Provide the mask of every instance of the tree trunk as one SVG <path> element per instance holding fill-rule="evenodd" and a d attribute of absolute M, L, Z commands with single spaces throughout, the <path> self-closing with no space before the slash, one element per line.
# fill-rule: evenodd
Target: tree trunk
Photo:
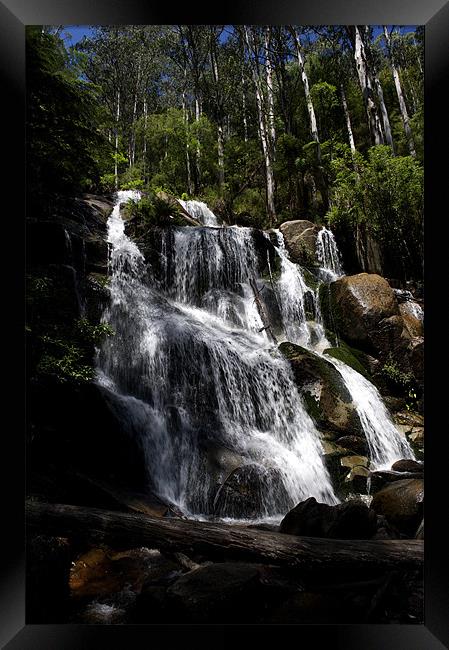
<path fill-rule="evenodd" d="M 201 184 L 201 149 L 200 145 L 199 130 L 197 133 L 196 159 L 196 190 L 197 194 L 200 190 Z M 195 118 L 198 126 L 201 115 L 201 105 L 200 101 L 197 96 L 195 99 Z"/>
<path fill-rule="evenodd" d="M 410 126 L 409 118 L 401 84 L 398 70 L 395 64 L 391 44 L 391 39 L 386 26 L 383 26 L 387 47 L 389 53 L 390 63 L 393 75 L 400 108 L 401 116 L 407 140 L 410 153 L 412 156 L 416 156 L 416 152 L 413 138 Z"/>
<path fill-rule="evenodd" d="M 143 174 L 145 182 L 146 180 L 146 167 L 147 147 L 147 133 L 146 135 L 147 127 L 147 118 L 148 114 L 146 97 L 145 96 L 143 105 L 144 115 L 144 124 L 143 147 Z"/>
<path fill-rule="evenodd" d="M 130 167 L 135 164 L 135 158 L 136 136 L 136 119 L 137 113 L 138 93 L 140 81 L 141 65 L 139 60 L 137 75 L 136 86 L 134 97 L 133 111 L 132 130 L 131 150 L 130 157 L 129 165 Z"/>
<path fill-rule="evenodd" d="M 115 183 L 115 188 L 117 192 L 118 188 L 118 133 L 120 113 L 120 88 L 117 91 L 117 103 L 116 118 L 115 141 L 115 165 L 114 169 Z"/>
<path fill-rule="evenodd" d="M 231 526 L 226 524 L 152 517 L 140 514 L 124 513 L 70 505 L 63 505 L 29 501 L 26 506 L 28 532 L 86 540 L 96 544 L 100 542 L 118 548 L 132 548 L 144 546 L 170 552 L 181 552 L 188 556 L 195 553 L 220 561 L 227 559 L 265 563 L 281 566 L 314 570 L 347 569 L 423 568 L 423 540 L 343 540 L 293 536 L 276 532 L 269 532 L 241 526 Z"/>
<path fill-rule="evenodd" d="M 266 27 L 265 34 L 265 46 L 266 68 L 267 101 L 268 107 L 268 120 L 270 140 L 272 155 L 272 159 L 275 160 L 275 145 L 276 141 L 275 120 L 274 104 L 273 81 L 272 65 L 271 62 L 269 49 L 270 45 L 271 31 L 271 27 Z"/>
<path fill-rule="evenodd" d="M 301 50 L 301 45 L 298 33 L 296 32 L 295 28 L 290 27 L 290 31 L 295 41 L 298 64 L 304 89 L 309 117 L 312 139 L 317 143 L 317 158 L 319 163 L 321 163 L 321 153 L 317 123 L 315 112 L 312 99 L 310 92 L 308 78 L 305 69 L 304 61 Z"/>
<path fill-rule="evenodd" d="M 258 124 L 265 165 L 266 179 L 266 196 L 267 214 L 269 219 L 270 225 L 274 224 L 276 216 L 275 212 L 274 195 L 274 177 L 268 136 L 268 132 L 266 120 L 266 114 L 264 110 L 262 90 L 255 61 L 252 65 L 253 80 L 255 89 L 258 117 Z M 253 51 L 256 57 L 254 39 L 253 42 L 253 47 L 251 47 L 250 38 L 247 27 L 244 25 L 244 30 L 245 38 L 249 52 Z"/>
<path fill-rule="evenodd" d="M 211 45 L 210 54 L 211 58 L 213 77 L 216 90 L 217 118 L 217 138 L 218 160 L 218 179 L 220 191 L 224 190 L 223 189 L 225 177 L 224 168 L 224 145 L 223 122 L 223 118 L 221 104 L 218 93 L 219 74 L 215 48 L 215 41 Z"/>
<path fill-rule="evenodd" d="M 274 334 L 273 333 L 268 315 L 264 305 L 260 297 L 260 291 L 257 286 L 257 283 L 255 279 L 250 279 L 250 285 L 253 292 L 258 311 L 263 325 L 263 330 L 268 332 L 273 342 L 277 344 L 278 342 Z"/>
<path fill-rule="evenodd" d="M 248 140 L 248 128 L 246 110 L 246 86 L 244 72 L 242 67 L 242 108 L 243 120 L 244 134 L 244 138 L 245 144 Z"/>
<path fill-rule="evenodd" d="M 182 92 L 182 110 L 184 123 L 185 127 L 186 147 L 186 161 L 187 183 L 187 189 L 190 195 L 192 193 L 192 187 L 191 170 L 190 163 L 189 140 L 189 136 L 188 117 L 186 103 L 186 94 L 185 83 Z M 187 68 L 185 68 L 184 73 L 184 79 L 186 82 L 187 72 Z"/>
<path fill-rule="evenodd" d="M 346 123 L 348 135 L 350 146 L 352 153 L 355 153 L 356 151 L 355 143 L 352 128 L 350 116 L 349 112 L 343 84 L 341 84 L 340 88 L 341 92 L 342 102 Z"/>
<path fill-rule="evenodd" d="M 360 85 L 365 104 L 370 132 L 374 145 L 384 144 L 384 139 L 382 131 L 381 124 L 376 105 L 374 101 L 373 84 L 369 71 L 366 56 L 362 35 L 358 26 L 354 26 L 355 37 L 354 56 Z"/>

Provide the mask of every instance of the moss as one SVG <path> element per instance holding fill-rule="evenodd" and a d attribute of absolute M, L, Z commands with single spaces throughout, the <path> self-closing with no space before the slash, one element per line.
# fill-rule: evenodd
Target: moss
<path fill-rule="evenodd" d="M 309 269 L 302 267 L 301 266 L 301 270 L 306 284 L 312 291 L 316 292 L 320 285 L 320 281 L 318 279 Z"/>
<path fill-rule="evenodd" d="M 324 353 L 337 359 L 341 361 L 355 370 L 361 374 L 370 381 L 370 374 L 354 353 L 352 349 L 348 346 L 345 343 L 341 342 L 339 347 L 327 348 Z"/>

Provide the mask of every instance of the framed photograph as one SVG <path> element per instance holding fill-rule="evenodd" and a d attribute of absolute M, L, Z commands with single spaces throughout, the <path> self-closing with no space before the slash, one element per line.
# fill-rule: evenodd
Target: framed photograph
<path fill-rule="evenodd" d="M 449 647 L 448 580 L 442 547 L 445 456 L 440 448 L 444 380 L 440 380 L 442 280 L 445 170 L 444 137 L 449 8 L 442 0 L 417 7 L 413 2 L 284 4 L 172 10 L 137 2 L 97 3 L 2 0 L 0 48 L 5 102 L 4 157 L 9 173 L 4 194 L 12 257 L 5 279 L 9 306 L 18 297 L 25 319 L 6 340 L 14 368 L 25 368 L 23 401 L 17 383 L 8 381 L 15 413 L 25 413 L 23 430 L 15 420 L 5 456 L 5 511 L 0 642 L 7 649 L 129 647 L 157 644 L 228 645 L 243 634 L 268 645 L 293 632 L 305 644 L 330 643 L 339 647 L 434 649 Z M 424 429 L 428 432 L 424 473 Z M 424 485 L 427 493 L 424 537 Z"/>

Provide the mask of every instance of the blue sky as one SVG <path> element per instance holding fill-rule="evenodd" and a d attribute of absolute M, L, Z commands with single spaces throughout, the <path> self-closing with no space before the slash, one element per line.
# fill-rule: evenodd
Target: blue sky
<path fill-rule="evenodd" d="M 85 35 L 89 36 L 92 32 L 92 28 L 87 25 L 66 25 L 63 32 L 65 39 L 66 45 L 69 46 L 75 44 L 80 41 L 83 37 Z M 404 33 L 413 31 L 417 28 L 412 25 L 408 26 L 402 26 L 400 30 Z M 378 36 L 382 32 L 382 28 L 380 26 L 374 28 L 374 36 Z"/>

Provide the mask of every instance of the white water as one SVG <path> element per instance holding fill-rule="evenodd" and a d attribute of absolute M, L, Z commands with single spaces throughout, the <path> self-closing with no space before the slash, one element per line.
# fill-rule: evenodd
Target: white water
<path fill-rule="evenodd" d="M 178 201 L 190 215 L 198 220 L 202 224 L 206 226 L 219 226 L 218 221 L 216 216 L 209 208 L 205 203 L 199 201 L 193 200 L 186 201 L 180 200 Z"/>
<path fill-rule="evenodd" d="M 149 487 L 189 515 L 206 516 L 213 514 L 217 487 L 207 462 L 207 450 L 219 446 L 233 451 L 256 480 L 252 518 L 279 518 L 298 502 L 312 496 L 325 503 L 337 502 L 323 459 L 319 434 L 303 406 L 288 363 L 260 330 L 261 322 L 247 283 L 257 270 L 250 229 L 241 228 L 179 228 L 163 239 L 161 249 L 163 256 L 162 281 L 151 277 L 148 283 L 143 257 L 137 246 L 126 236 L 119 209 L 120 201 L 136 197 L 136 193 L 120 192 L 108 224 L 108 240 L 111 245 L 111 304 L 104 317 L 117 333 L 103 344 L 98 357 L 98 381 L 128 433 L 140 442 L 148 466 Z M 223 517 L 245 517 L 246 513 L 235 509 L 225 501 L 215 513 Z"/>
<path fill-rule="evenodd" d="M 343 275 L 343 271 L 339 252 L 333 233 L 323 226 L 317 236 L 316 253 L 324 281 L 332 281 Z"/>
<path fill-rule="evenodd" d="M 368 444 L 371 469 L 389 469 L 394 462 L 402 458 L 415 458 L 407 439 L 401 435 L 392 421 L 379 393 L 375 386 L 359 373 L 349 366 L 329 355 L 323 355 L 338 370 L 350 394 L 358 415 Z M 299 266 L 285 259 L 286 255 L 282 240 L 282 233 L 277 234 L 279 245 L 278 250 L 282 258 L 281 277 L 279 281 L 282 299 L 281 309 L 288 341 L 308 348 L 322 356 L 325 349 L 331 346 L 320 323 L 319 302 L 315 293 L 317 319 L 321 327 L 315 330 L 318 340 L 311 342 L 311 337 L 304 336 L 304 331 L 299 324 L 304 322 L 301 310 L 294 307 L 303 298 L 305 285 Z M 327 281 L 334 281 L 337 276 L 337 269 L 341 276 L 341 268 L 335 261 L 340 259 L 333 236 L 329 237 L 330 231 L 323 229 L 319 234 L 325 232 L 322 238 L 321 250 L 325 251 L 320 261 L 328 266 L 321 267 L 335 276 L 327 275 Z"/>

